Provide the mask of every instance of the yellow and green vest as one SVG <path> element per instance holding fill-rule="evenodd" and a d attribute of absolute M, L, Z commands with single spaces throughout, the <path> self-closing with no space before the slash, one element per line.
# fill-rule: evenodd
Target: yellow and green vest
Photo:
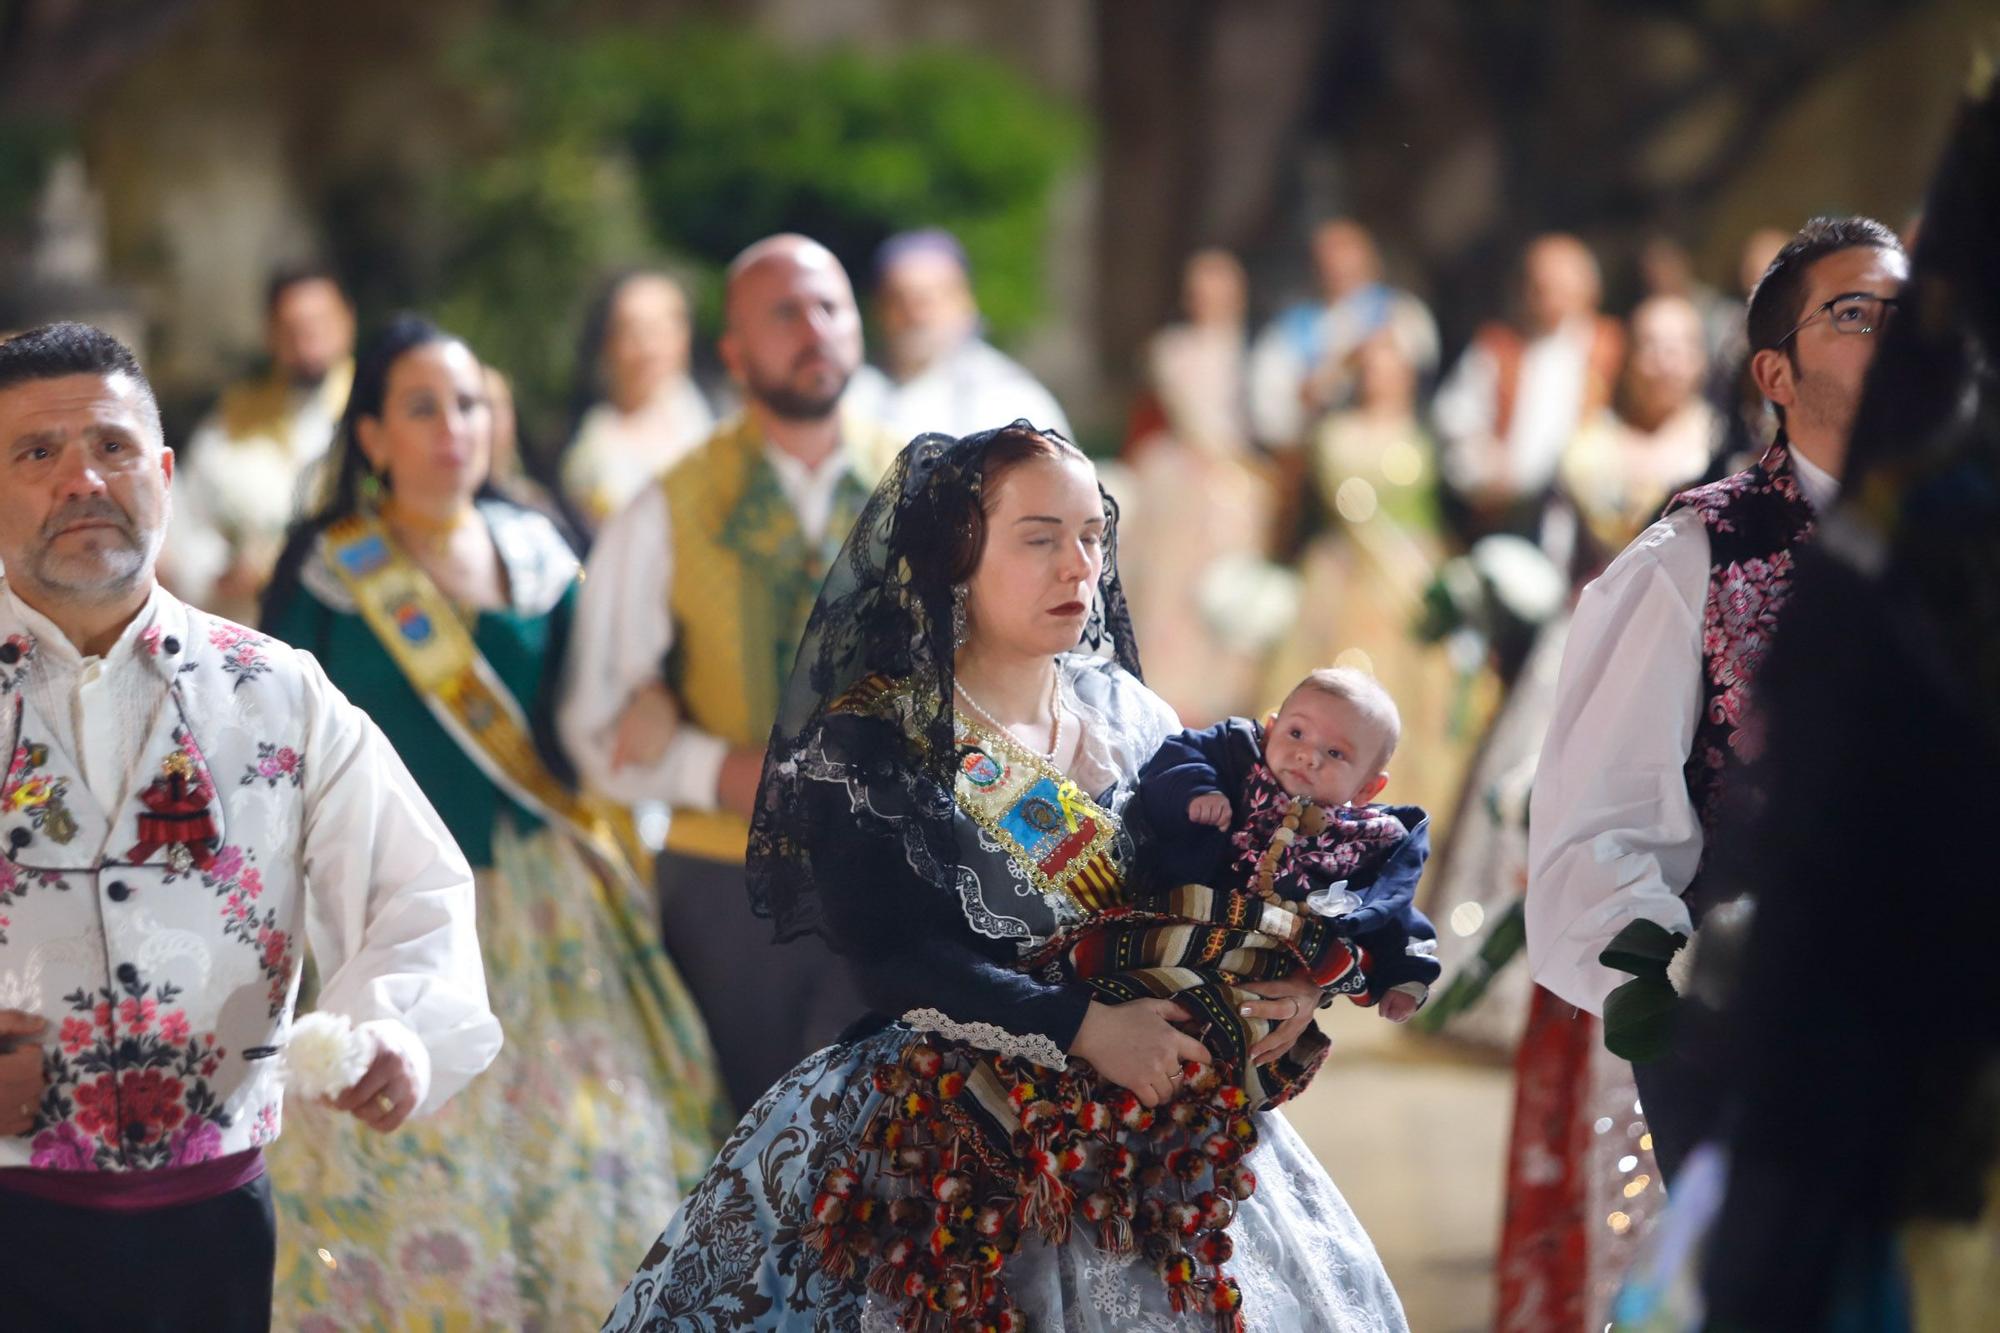
<path fill-rule="evenodd" d="M 668 681 L 691 723 L 734 746 L 761 746 L 766 743 L 810 613 L 823 580 L 878 477 L 894 455 L 880 431 L 844 421 L 843 444 L 847 471 L 838 485 L 832 517 L 820 543 L 808 541 L 768 459 L 761 434 L 747 415 L 737 415 L 665 475 L 662 484 L 668 509 L 673 565 L 669 606 L 675 641 L 667 666 Z M 748 824 L 732 812 L 675 808 L 669 828 L 667 849 L 681 854 L 740 864 L 747 850 Z"/>

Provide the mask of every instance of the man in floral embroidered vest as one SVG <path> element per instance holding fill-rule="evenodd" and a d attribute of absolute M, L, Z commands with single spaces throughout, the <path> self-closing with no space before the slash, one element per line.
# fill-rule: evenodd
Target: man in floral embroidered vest
<path fill-rule="evenodd" d="M 1779 439 L 1759 463 L 1743 473 L 1681 495 L 1583 594 L 1576 609 L 1532 799 L 1527 924 L 1530 957 L 1538 984 L 1577 1008 L 1601 1014 L 1607 993 L 1626 978 L 1598 961 L 1607 944 L 1635 919 L 1653 921 L 1670 933 L 1690 937 L 1711 905 L 1699 874 L 1721 801 L 1756 800 L 1754 764 L 1762 743 L 1749 695 L 1787 595 L 1797 548 L 1812 538 L 1815 517 L 1836 495 L 1850 431 L 1879 331 L 1893 314 L 1908 265 L 1894 232 L 1866 218 L 1814 219 L 1776 256 L 1749 300 L 1751 372 L 1780 417 Z M 1683 1155 L 1706 1130 L 1710 1099 L 1705 1072 L 1678 1052 L 1633 1067 L 1662 1171 L 1670 1181 Z"/>
<path fill-rule="evenodd" d="M 334 689 L 310 657 L 184 604 L 154 583 L 174 469 L 150 387 L 127 348 L 92 327 L 65 323 L 0 342 L 0 724 L 7 748 L 0 803 L 0 1203 L 10 1224 L 0 1255 L 0 1322 L 11 1328 L 259 1330 L 269 1328 L 275 1235 L 260 1149 L 280 1132 L 281 1064 L 307 945 L 323 979 L 318 1005 L 357 1024 L 367 1069 L 334 1104 L 382 1132 L 440 1104 L 493 1059 L 502 1038 L 488 1006 L 474 929 L 472 877 L 464 858 L 377 728 Z"/>
<path fill-rule="evenodd" d="M 841 416 L 839 400 L 861 357 L 861 324 L 848 276 L 830 251 L 803 236 L 779 235 L 755 243 L 732 263 L 720 352 L 748 405 L 604 527 L 588 563 L 557 722 L 562 742 L 591 786 L 622 803 L 662 802 L 673 808 L 665 853 L 658 861 L 663 940 L 707 1020 L 729 1095 L 741 1112 L 802 1057 L 832 1039 L 862 1008 L 836 959 L 823 949 L 775 951 L 769 924 L 752 917 L 743 872 L 748 826 L 769 733 L 820 583 L 896 445 L 878 430 Z"/>

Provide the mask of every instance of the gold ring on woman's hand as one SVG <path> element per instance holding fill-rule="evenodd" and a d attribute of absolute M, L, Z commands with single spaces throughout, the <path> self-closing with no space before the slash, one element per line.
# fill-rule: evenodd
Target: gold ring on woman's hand
<path fill-rule="evenodd" d="M 375 1101 L 378 1108 L 384 1115 L 392 1113 L 395 1109 L 396 1104 L 393 1098 L 386 1093 L 381 1093 L 376 1097 Z"/>

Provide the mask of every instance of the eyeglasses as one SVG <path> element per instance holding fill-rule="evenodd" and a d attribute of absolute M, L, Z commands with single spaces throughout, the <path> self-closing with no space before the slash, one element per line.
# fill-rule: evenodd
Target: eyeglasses
<path fill-rule="evenodd" d="M 1871 334 L 1885 327 L 1901 305 L 1900 299 L 1861 292 L 1840 294 L 1817 306 L 1779 340 L 1774 346 L 1781 347 L 1801 329 L 1825 313 L 1829 314 L 1834 331 L 1841 334 Z"/>

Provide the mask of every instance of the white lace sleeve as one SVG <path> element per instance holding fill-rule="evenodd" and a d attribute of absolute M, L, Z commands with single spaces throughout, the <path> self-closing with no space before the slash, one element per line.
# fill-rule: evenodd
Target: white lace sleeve
<path fill-rule="evenodd" d="M 1169 735 L 1180 729 L 1180 721 L 1169 704 L 1113 662 L 1069 653 L 1060 662 L 1069 697 L 1083 723 L 1082 746 L 1071 776 L 1093 793 L 1113 783 L 1129 783 Z"/>
<path fill-rule="evenodd" d="M 1017 1034 L 993 1024 L 974 1022 L 961 1024 L 934 1007 L 909 1009 L 900 1020 L 917 1030 L 935 1032 L 943 1036 L 1007 1056 L 1024 1059 L 1047 1068 L 1060 1070 L 1067 1068 L 1068 1056 L 1048 1038 L 1038 1034 Z"/>

